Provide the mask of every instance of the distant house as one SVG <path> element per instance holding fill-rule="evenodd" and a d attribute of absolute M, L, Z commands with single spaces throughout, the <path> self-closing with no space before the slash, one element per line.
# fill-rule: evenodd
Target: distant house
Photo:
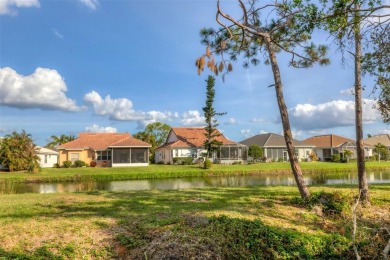
<path fill-rule="evenodd" d="M 372 146 L 370 147 L 372 148 L 379 143 L 387 147 L 387 148 L 390 153 L 390 134 L 378 134 L 380 135 L 375 135 L 371 137 L 364 140 L 365 143 Z M 370 156 L 372 156 L 372 149 L 371 152 Z"/>
<path fill-rule="evenodd" d="M 349 150 L 353 153 L 348 157 L 355 159 L 356 157 L 356 143 L 354 140 L 340 136 L 332 134 L 322 135 L 314 136 L 304 140 L 304 142 L 315 145 L 315 148 L 313 149 L 320 161 L 332 161 L 332 155 L 337 154 L 343 153 L 344 150 Z M 365 157 L 370 156 L 371 150 L 370 145 L 364 144 L 365 153 Z"/>
<path fill-rule="evenodd" d="M 289 159 L 286 145 L 284 137 L 280 135 L 272 133 L 265 134 L 261 134 L 253 136 L 240 142 L 242 144 L 249 146 L 253 145 L 257 145 L 263 148 L 264 157 L 273 160 L 277 161 L 281 159 L 284 161 L 288 161 Z M 293 139 L 293 143 L 295 148 L 295 155 L 297 156 L 298 160 L 307 159 L 315 146 L 302 141 L 294 140 Z"/>
<path fill-rule="evenodd" d="M 373 146 L 379 143 L 384 145 L 385 146 L 390 150 L 390 134 L 378 134 L 380 135 L 375 135 L 371 137 L 364 140 L 365 143 Z"/>
<path fill-rule="evenodd" d="M 156 163 L 162 162 L 166 164 L 169 163 L 173 164 L 173 158 L 178 157 L 191 157 L 195 159 L 203 156 L 206 151 L 203 147 L 204 141 L 206 140 L 204 128 L 196 127 L 183 128 L 179 127 L 175 127 L 170 130 L 165 143 L 156 149 L 155 156 Z M 216 163 L 224 163 L 228 164 L 240 161 L 241 162 L 246 162 L 247 158 L 247 146 L 242 144 L 237 143 L 230 140 L 225 137 L 217 130 L 221 135 L 214 139 L 222 143 L 220 150 L 213 155 L 212 160 Z"/>
<path fill-rule="evenodd" d="M 59 164 L 62 165 L 64 161 L 68 160 L 73 163 L 77 160 L 81 160 L 89 164 L 91 161 L 95 161 L 98 166 L 120 167 L 123 166 L 145 166 L 149 165 L 149 156 L 148 156 L 150 144 L 132 137 L 129 133 L 80 133 L 77 139 L 61 145 L 57 147 L 59 154 Z"/>
<path fill-rule="evenodd" d="M 38 146 L 35 149 L 37 155 L 40 159 L 39 163 L 41 168 L 47 168 L 55 166 L 53 165 L 57 163 L 58 163 L 58 157 L 59 153 L 56 151 L 46 148 Z"/>

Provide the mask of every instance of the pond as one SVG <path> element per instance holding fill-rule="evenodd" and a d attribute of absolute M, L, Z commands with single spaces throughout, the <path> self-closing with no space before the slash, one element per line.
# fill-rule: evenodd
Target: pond
<path fill-rule="evenodd" d="M 82 192 L 99 190 L 104 191 L 129 191 L 152 190 L 173 190 L 208 187 L 234 187 L 257 186 L 287 186 L 296 185 L 292 174 L 275 175 L 271 174 L 265 175 L 231 176 L 217 177 L 200 177 L 180 178 L 158 179 L 139 180 L 117 181 L 108 181 L 100 182 L 91 180 L 80 182 L 44 183 L 0 183 L 0 193 L 52 193 L 75 192 Z M 358 184 L 357 173 L 348 173 L 326 174 L 321 174 L 305 175 L 304 179 L 307 185 L 313 185 Z M 367 172 L 368 182 L 372 184 L 385 183 L 390 183 L 390 171 L 380 171 L 376 172 Z"/>

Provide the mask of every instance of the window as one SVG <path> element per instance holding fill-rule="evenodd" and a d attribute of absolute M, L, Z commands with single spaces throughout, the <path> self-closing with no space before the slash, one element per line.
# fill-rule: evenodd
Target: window
<path fill-rule="evenodd" d="M 45 155 L 44 159 L 44 163 L 47 163 L 48 161 L 48 155 Z"/>
<path fill-rule="evenodd" d="M 110 161 L 111 159 L 111 150 L 106 150 L 104 151 L 99 151 L 95 152 L 97 153 L 97 160 L 100 161 Z"/>
<path fill-rule="evenodd" d="M 79 160 L 79 153 L 71 153 L 70 155 L 70 159 L 72 163 L 72 165 L 75 161 Z"/>

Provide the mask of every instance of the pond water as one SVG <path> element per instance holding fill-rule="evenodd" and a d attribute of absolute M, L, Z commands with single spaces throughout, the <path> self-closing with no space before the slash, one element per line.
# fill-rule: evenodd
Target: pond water
<path fill-rule="evenodd" d="M 129 191 L 152 190 L 173 190 L 208 187 L 234 187 L 257 186 L 287 186 L 296 185 L 292 174 L 277 175 L 267 174 L 269 175 L 243 176 L 207 177 L 175 178 L 163 179 L 138 180 L 99 182 L 91 180 L 82 182 L 50 183 L 26 183 L 0 184 L 0 193 L 52 193 L 75 192 L 81 192 L 98 190 L 111 191 Z M 338 173 L 336 174 L 325 174 L 305 175 L 304 179 L 307 185 L 315 185 L 320 184 L 324 185 L 347 184 L 358 184 L 357 173 Z M 390 171 L 380 171 L 376 172 L 367 172 L 368 182 L 372 184 L 385 183 L 390 183 Z"/>

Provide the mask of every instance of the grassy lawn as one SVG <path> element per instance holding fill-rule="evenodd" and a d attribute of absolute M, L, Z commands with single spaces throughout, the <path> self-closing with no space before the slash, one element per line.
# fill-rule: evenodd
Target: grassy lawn
<path fill-rule="evenodd" d="M 318 206 L 306 208 L 299 204 L 298 193 L 296 187 L 263 187 L 199 189 L 172 191 L 112 192 L 0 195 L 0 259 L 109 259 L 113 258 L 134 259 L 218 259 L 354 259 L 351 243 L 351 206 L 357 193 L 356 186 L 311 187 L 310 191 L 314 193 L 323 191 L 338 194 L 348 205 L 338 214 L 323 210 Z M 381 259 L 381 252 L 390 237 L 382 228 L 390 228 L 390 185 L 370 185 L 372 204 L 359 209 L 357 239 L 361 256 L 366 259 Z"/>
<path fill-rule="evenodd" d="M 32 174 L 28 173 L 8 173 L 4 172 L 0 173 L 0 180 L 9 180 L 15 182 L 37 182 L 41 181 L 45 182 L 56 181 L 72 181 L 85 179 L 108 180 L 122 180 L 141 179 L 156 178 L 179 177 L 188 177 L 212 175 L 250 174 L 273 173 L 290 173 L 290 166 L 288 162 L 276 163 L 264 163 L 245 165 L 213 165 L 212 169 L 208 170 L 201 169 L 196 165 L 151 165 L 147 167 L 104 168 L 93 168 L 89 167 L 85 168 L 44 168 L 41 172 Z M 356 170 L 356 163 L 338 163 L 316 162 L 302 162 L 301 165 L 304 173 L 335 173 L 339 172 L 352 171 Z M 390 169 L 390 162 L 366 162 L 367 170 Z"/>

